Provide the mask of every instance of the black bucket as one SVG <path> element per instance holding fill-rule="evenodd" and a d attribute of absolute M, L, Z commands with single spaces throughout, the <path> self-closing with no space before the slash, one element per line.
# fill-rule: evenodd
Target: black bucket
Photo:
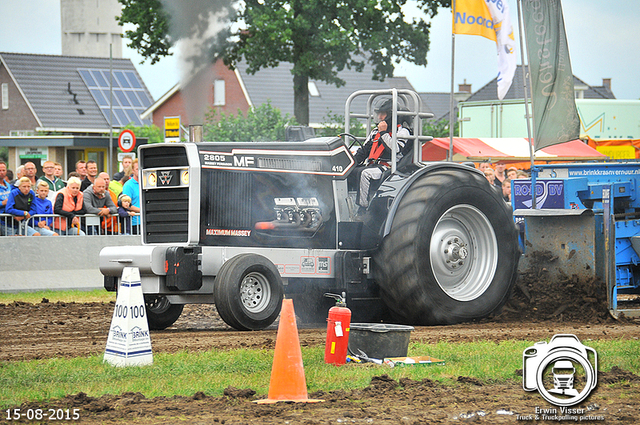
<path fill-rule="evenodd" d="M 406 357 L 408 352 L 408 347 L 410 339 L 410 332 L 415 329 L 411 326 L 391 324 L 351 323 L 350 328 L 348 347 L 349 352 L 357 356 L 361 354 L 359 350 L 365 353 L 369 358 L 380 359 L 391 357 Z"/>

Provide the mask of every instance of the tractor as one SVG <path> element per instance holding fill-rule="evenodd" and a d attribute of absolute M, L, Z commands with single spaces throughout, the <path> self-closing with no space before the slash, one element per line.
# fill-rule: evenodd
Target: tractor
<path fill-rule="evenodd" d="M 500 194 L 473 165 L 448 162 L 422 162 L 422 146 L 432 138 L 422 135 L 422 121 L 432 115 L 423 112 L 420 96 L 409 90 L 356 91 L 345 102 L 345 133 L 332 137 L 309 137 L 309 130 L 297 141 L 251 142 L 207 142 L 165 143 L 141 146 L 138 150 L 142 246 L 104 248 L 99 255 L 105 289 L 115 292 L 124 266 L 139 267 L 150 329 L 165 329 L 178 319 L 186 303 L 214 303 L 221 318 L 236 330 L 262 330 L 277 320 L 283 296 L 294 300 L 297 315 L 306 323 L 322 323 L 332 302 L 323 293 L 345 293 L 354 321 L 390 321 L 416 325 L 452 324 L 486 317 L 498 311 L 507 300 L 515 282 L 520 254 L 518 235 L 511 211 Z M 376 183 L 367 209 L 356 209 L 354 191 L 347 179 L 357 166 L 353 153 L 364 140 L 348 133 L 353 119 L 361 120 L 368 134 L 374 124 L 374 103 L 382 97 L 393 100 L 392 144 L 398 143 L 397 124 L 411 126 L 408 152 L 397 162 L 395 148 L 388 168 Z"/>

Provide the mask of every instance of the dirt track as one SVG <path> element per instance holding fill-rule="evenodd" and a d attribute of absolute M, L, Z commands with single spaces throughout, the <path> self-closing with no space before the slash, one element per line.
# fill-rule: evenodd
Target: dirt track
<path fill-rule="evenodd" d="M 0 304 L 0 314 L 3 331 L 0 337 L 0 360 L 22 360 L 61 357 L 75 357 L 103 353 L 114 307 L 113 303 L 76 304 L 72 303 L 14 303 L 7 305 Z M 639 326 L 631 321 L 616 322 L 612 319 L 604 320 L 599 323 L 548 321 L 533 322 L 503 318 L 492 321 L 436 327 L 415 327 L 410 340 L 431 343 L 439 341 L 459 342 L 481 340 L 499 341 L 510 340 L 546 340 L 558 333 L 574 333 L 582 339 L 621 339 L 638 338 L 640 334 Z M 275 348 L 276 330 L 241 332 L 232 330 L 218 318 L 214 307 L 206 305 L 188 305 L 175 325 L 165 331 L 153 331 L 152 336 L 154 352 L 200 351 L 213 349 L 254 348 Z M 303 346 L 324 345 L 326 329 L 300 329 L 299 338 Z"/>
<path fill-rule="evenodd" d="M 435 327 L 417 327 L 411 335 L 412 341 L 432 342 L 443 341 L 457 342 L 479 340 L 501 341 L 510 339 L 535 341 L 546 340 L 558 333 L 574 333 L 582 339 L 620 339 L 639 338 L 640 330 L 636 321 L 612 319 L 607 311 L 606 298 L 600 281 L 577 282 L 573 277 L 560 281 L 546 281 L 542 269 L 522 274 L 517 281 L 512 297 L 499 316 L 474 323 Z M 73 303 L 53 303 L 44 300 L 37 304 L 15 302 L 8 305 L 0 304 L 0 322 L 4 331 L 0 334 L 0 360 L 15 360 L 82 356 L 103 352 L 113 312 L 114 303 L 77 304 Z M 253 332 L 236 332 L 219 319 L 214 305 L 187 305 L 178 321 L 167 330 L 152 332 L 154 352 L 173 352 L 184 349 L 190 351 L 241 348 L 274 348 L 276 329 Z M 310 346 L 324 344 L 325 330 L 321 326 L 314 329 L 301 329 L 299 333 L 301 344 Z"/>
<path fill-rule="evenodd" d="M 314 393 L 309 396 L 327 400 L 319 404 L 299 404 L 255 405 L 251 400 L 264 397 L 248 389 L 228 388 L 224 397 L 211 397 L 201 393 L 188 397 L 146 399 L 142 394 L 122 394 L 93 398 L 81 393 L 46 403 L 51 408 L 79 408 L 83 423 L 176 423 L 188 420 L 194 423 L 257 424 L 268 423 L 297 423 L 414 424 L 476 421 L 486 423 L 515 423 L 518 415 L 534 414 L 536 408 L 552 408 L 536 393 L 524 393 L 520 379 L 497 385 L 480 381 L 471 377 L 459 377 L 457 384 L 445 385 L 427 380 L 418 382 L 409 380 L 394 381 L 385 376 L 378 376 L 366 388 L 349 392 Z M 599 282 L 546 282 L 534 273 L 521 276 L 511 300 L 499 316 L 475 323 L 436 327 L 416 327 L 410 340 L 432 343 L 439 341 L 510 340 L 547 341 L 557 333 L 574 333 L 582 340 L 639 339 L 640 333 L 638 322 L 629 320 L 615 321 L 608 315 Z M 114 304 L 51 303 L 44 300 L 37 304 L 15 303 L 0 306 L 0 320 L 3 331 L 0 335 L 0 361 L 60 357 L 72 357 L 103 353 Z M 275 346 L 276 331 L 238 332 L 229 328 L 219 319 L 213 306 L 186 306 L 183 314 L 172 328 L 152 333 L 153 352 L 168 352 L 242 348 L 271 348 Z M 598 389 L 578 407 L 586 409 L 583 414 L 606 418 L 606 423 L 640 423 L 640 377 L 622 370 L 600 372 Z M 299 336 L 302 345 L 315 346 L 324 345 L 325 329 L 300 329 Z M 38 407 L 34 404 L 24 403 L 21 408 Z"/>

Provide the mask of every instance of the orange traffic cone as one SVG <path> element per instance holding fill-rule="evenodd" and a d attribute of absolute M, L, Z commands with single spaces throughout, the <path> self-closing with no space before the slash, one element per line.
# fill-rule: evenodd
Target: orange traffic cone
<path fill-rule="evenodd" d="M 260 404 L 267 403 L 275 403 L 280 401 L 291 402 L 302 402 L 306 403 L 319 402 L 324 400 L 309 399 L 308 396 L 299 340 L 293 305 L 293 301 L 289 299 L 283 299 L 277 335 L 269 389 L 268 398 L 255 401 Z"/>

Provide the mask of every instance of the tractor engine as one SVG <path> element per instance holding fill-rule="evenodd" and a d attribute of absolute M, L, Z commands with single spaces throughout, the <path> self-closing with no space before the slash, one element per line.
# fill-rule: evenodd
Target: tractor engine
<path fill-rule="evenodd" d="M 313 232 L 319 229 L 322 223 L 322 215 L 319 203 L 315 196 L 310 198 L 274 198 L 276 219 L 269 222 L 261 222 L 256 224 L 256 229 L 292 229 Z"/>

